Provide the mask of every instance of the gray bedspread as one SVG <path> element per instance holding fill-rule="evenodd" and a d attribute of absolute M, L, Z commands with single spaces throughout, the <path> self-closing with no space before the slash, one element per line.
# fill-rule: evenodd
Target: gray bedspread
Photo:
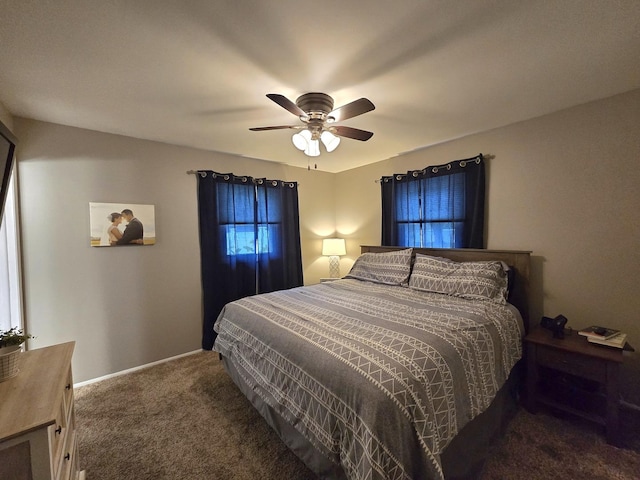
<path fill-rule="evenodd" d="M 341 464 L 349 479 L 408 479 L 443 478 L 439 455 L 463 426 L 487 408 L 521 356 L 522 321 L 515 307 L 487 301 L 473 301 L 440 294 L 421 292 L 405 287 L 383 285 L 352 279 L 346 279 L 250 297 L 227 304 L 213 327 L 218 334 L 214 348 L 232 362 L 244 380 L 269 405 L 332 462 Z"/>

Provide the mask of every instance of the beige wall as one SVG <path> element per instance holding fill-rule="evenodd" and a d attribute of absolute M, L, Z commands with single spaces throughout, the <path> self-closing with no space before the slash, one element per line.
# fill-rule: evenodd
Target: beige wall
<path fill-rule="evenodd" d="M 185 172 L 192 169 L 206 169 L 300 182 L 299 193 L 303 263 L 306 283 L 316 283 L 328 268 L 327 259 L 320 256 L 320 237 L 334 232 L 334 206 L 324 200 L 333 198 L 333 174 L 231 156 L 18 118 L 14 121 L 20 142 L 18 151 L 27 329 L 38 338 L 30 343 L 30 349 L 70 340 L 77 341 L 74 362 L 75 381 L 83 381 L 201 348 L 201 297 L 197 216 L 196 177 Z M 110 202 L 155 205 L 157 245 L 142 249 L 110 249 L 89 247 L 89 202 Z"/>
<path fill-rule="evenodd" d="M 336 179 L 337 207 L 336 225 L 339 231 L 354 232 L 348 237 L 349 257 L 357 257 L 359 244 L 378 244 L 381 238 L 380 209 L 380 185 L 374 181 L 382 176 L 481 154 L 488 155 L 487 209 L 488 219 L 487 248 L 532 250 L 533 295 L 532 318 L 565 314 L 573 328 L 602 324 L 627 331 L 630 343 L 640 349 L 640 296 L 636 291 L 640 276 L 640 89 L 632 92 L 487 132 L 467 137 L 360 168 L 338 174 Z M 640 389 L 640 371 L 637 354 L 628 354 L 625 361 L 626 391 L 640 406 L 640 392 L 629 393 L 630 388 Z"/>
<path fill-rule="evenodd" d="M 0 103 L 0 121 L 8 128 L 13 132 L 13 118 L 9 111 L 8 111 L 2 103 Z"/>

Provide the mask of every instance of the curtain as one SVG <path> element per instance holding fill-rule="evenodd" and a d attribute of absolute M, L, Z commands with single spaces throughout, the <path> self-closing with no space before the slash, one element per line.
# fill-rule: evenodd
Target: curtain
<path fill-rule="evenodd" d="M 198 205 L 204 316 L 202 348 L 212 350 L 216 335 L 213 326 L 225 303 L 250 295 L 301 286 L 303 282 L 302 263 L 301 256 L 297 183 L 219 173 L 211 171 L 198 171 Z"/>
<path fill-rule="evenodd" d="M 444 165 L 434 166 L 381 178 L 382 210 L 382 245 L 442 248 L 484 248 L 485 165 L 483 157 L 480 153 L 477 157 L 454 161 Z"/>

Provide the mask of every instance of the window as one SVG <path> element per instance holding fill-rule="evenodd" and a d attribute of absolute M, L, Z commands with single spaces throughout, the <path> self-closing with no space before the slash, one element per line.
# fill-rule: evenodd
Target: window
<path fill-rule="evenodd" d="M 421 181 L 405 183 L 401 185 L 396 194 L 402 201 L 395 202 L 395 212 L 398 246 L 407 246 L 441 248 L 453 248 L 461 246 L 465 212 L 464 206 L 465 178 L 463 174 L 457 174 L 444 177 L 426 178 Z"/>
<path fill-rule="evenodd" d="M 484 163 L 481 156 L 446 164 L 381 178 L 383 213 L 383 245 L 414 247 L 443 248 L 483 248 L 484 214 Z"/>
<path fill-rule="evenodd" d="M 252 255 L 256 253 L 260 254 L 272 252 L 274 249 L 270 241 L 269 229 L 275 229 L 275 226 L 261 225 L 254 226 L 253 224 L 247 225 L 236 224 L 234 225 L 226 225 L 226 255 Z"/>
<path fill-rule="evenodd" d="M 0 229 L 0 330 L 6 330 L 12 327 L 23 328 L 18 245 L 17 219 L 15 197 L 15 175 L 12 174 Z"/>
<path fill-rule="evenodd" d="M 200 232 L 201 269 L 202 277 L 204 313 L 202 345 L 204 349 L 211 349 L 216 336 L 213 326 L 220 312 L 228 302 L 250 295 L 303 285 L 303 278 L 298 207 L 298 184 L 294 182 L 234 175 L 200 170 L 198 174 L 198 213 Z"/>

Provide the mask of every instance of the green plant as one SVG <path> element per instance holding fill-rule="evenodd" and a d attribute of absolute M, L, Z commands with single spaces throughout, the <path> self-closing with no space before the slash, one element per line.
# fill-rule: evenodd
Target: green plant
<path fill-rule="evenodd" d="M 20 329 L 17 327 L 12 327 L 11 329 L 4 331 L 0 330 L 0 348 L 12 346 L 16 345 L 20 345 L 30 338 L 36 338 L 29 334 L 25 334 L 22 329 Z"/>

